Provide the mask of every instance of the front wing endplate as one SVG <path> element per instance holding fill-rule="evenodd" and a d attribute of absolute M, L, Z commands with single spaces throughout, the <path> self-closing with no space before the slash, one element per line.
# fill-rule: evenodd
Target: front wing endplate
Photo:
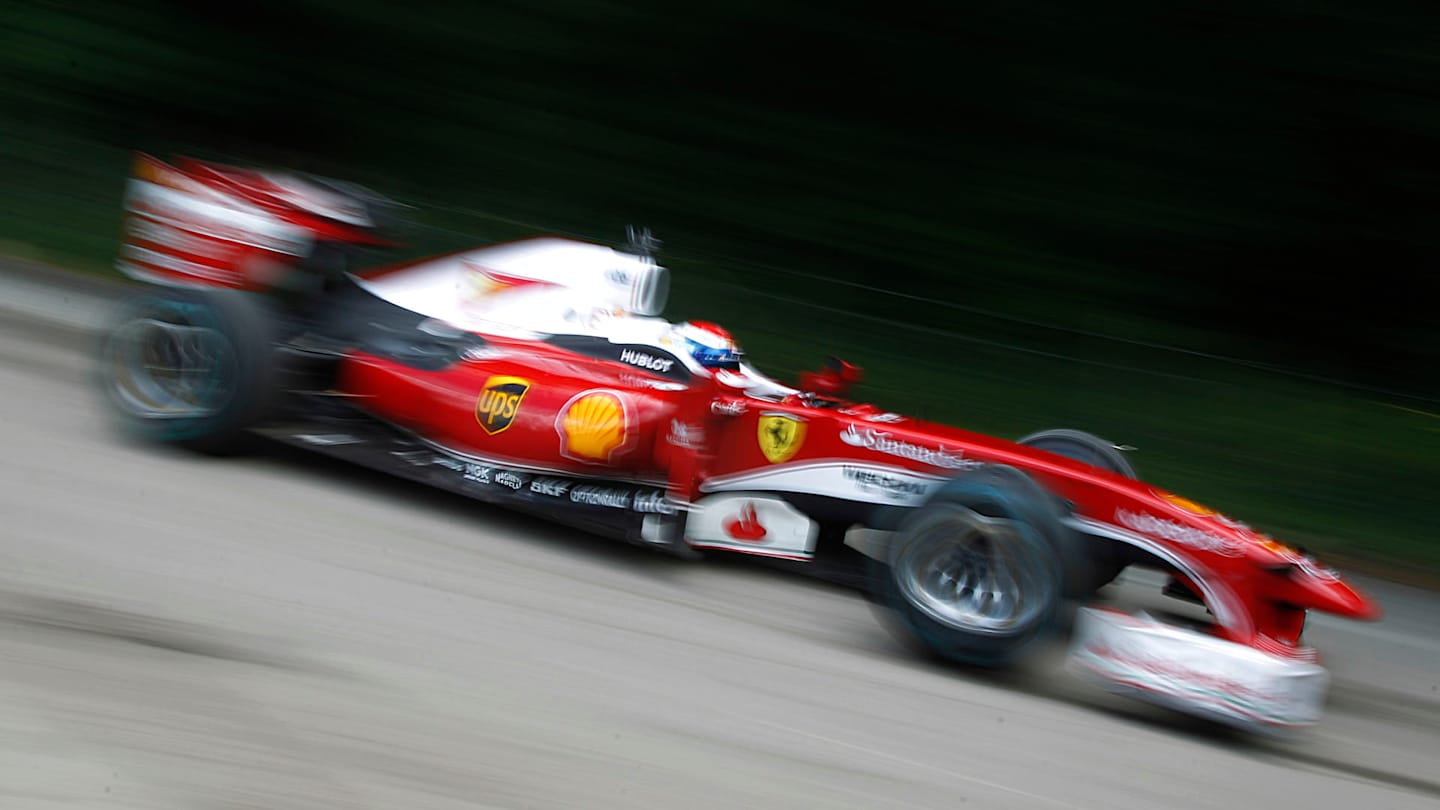
<path fill-rule="evenodd" d="M 1143 617 L 1106 609 L 1080 609 L 1066 666 L 1070 672 L 1111 691 L 1253 731 L 1273 732 L 1310 726 L 1319 721 L 1329 680 L 1327 670 L 1305 657 L 1285 657 Z"/>

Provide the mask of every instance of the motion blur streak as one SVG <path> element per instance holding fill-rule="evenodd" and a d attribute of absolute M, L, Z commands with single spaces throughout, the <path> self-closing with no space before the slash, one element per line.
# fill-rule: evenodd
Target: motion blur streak
<path fill-rule="evenodd" d="M 410 204 L 409 256 L 545 231 L 601 238 L 640 222 L 678 247 L 670 317 L 722 321 L 774 375 L 790 375 L 831 353 L 875 370 L 856 398 L 1000 436 L 1072 424 L 1139 448 L 1145 476 L 1337 561 L 1433 583 L 1440 566 L 1434 491 L 1440 476 L 1440 336 L 1435 320 L 1440 125 L 1433 113 L 1440 17 L 1427 3 L 1158 5 L 1131 0 L 941 4 L 904 13 L 880 4 L 693 2 L 459 4 L 420 13 L 371 0 L 261 0 L 252 3 L 13 1 L 0 30 L 0 255 L 112 277 L 132 151 L 293 168 L 358 181 Z M 1326 725 L 1299 745 L 1251 741 L 1096 694 L 1048 670 L 982 679 L 899 656 L 857 597 L 738 564 L 693 567 L 283 453 L 224 464 L 131 447 L 103 430 L 86 353 L 105 301 L 0 259 L 0 286 L 0 807 L 342 808 L 787 806 L 1434 807 L 1440 659 L 1431 594 L 1364 581 L 1388 611 L 1378 629 L 1312 618 L 1306 631 L 1335 676 Z"/>
<path fill-rule="evenodd" d="M 1422 212 L 1435 209 L 1440 130 L 1425 122 L 1438 64 L 1424 56 L 1440 25 L 1438 15 L 1392 0 L 1348 12 L 1263 0 L 1238 13 L 1203 5 L 1163 13 L 1134 0 L 1112 0 L 1082 9 L 1040 0 L 899 16 L 881 9 L 642 1 L 622 7 L 567 1 L 403 16 L 372 0 L 205 4 L 139 0 L 107 4 L 21 3 L 1 34 L 0 252 L 108 272 L 117 254 L 116 211 L 132 148 L 287 167 L 356 180 L 417 205 L 410 241 L 414 256 L 544 230 L 598 237 L 642 221 L 677 247 L 672 315 L 725 322 L 773 374 L 794 373 L 830 353 L 885 371 L 858 393 L 893 409 L 1004 436 L 1071 423 L 1144 449 L 1148 476 L 1322 552 L 1440 569 L 1429 496 L 1440 469 L 1440 435 L 1425 418 L 1387 406 L 1435 410 L 1439 345 L 1429 311 L 1438 238 Z"/>
<path fill-rule="evenodd" d="M 1151 808 L 1157 795 L 1175 807 L 1304 802 L 1309 807 L 1429 807 L 1440 797 L 1431 769 L 1440 732 L 1430 594 L 1366 581 L 1391 611 L 1379 629 L 1317 617 L 1311 632 L 1336 676 L 1326 724 L 1300 743 L 1259 742 L 1094 692 L 1058 674 L 1058 651 L 1023 673 L 986 677 L 928 664 L 897 651 L 859 596 L 740 563 L 692 565 L 304 457 L 273 453 L 220 464 L 116 441 L 89 386 L 88 326 L 100 306 L 85 289 L 46 292 L 31 276 L 3 279 L 0 440 L 7 449 L 0 506 L 7 519 L 0 589 L 0 807 L 325 808 L 519 806 L 574 807 L 952 807 L 960 798 L 989 807 Z"/>

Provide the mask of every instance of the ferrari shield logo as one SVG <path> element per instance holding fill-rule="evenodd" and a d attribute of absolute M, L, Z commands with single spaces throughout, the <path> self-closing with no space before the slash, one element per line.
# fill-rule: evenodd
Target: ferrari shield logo
<path fill-rule="evenodd" d="M 762 415 L 758 421 L 758 444 L 764 456 L 772 463 L 782 463 L 792 458 L 802 446 L 807 428 L 804 422 L 788 414 L 773 413 Z"/>
<path fill-rule="evenodd" d="M 521 378 L 508 376 L 493 376 L 487 382 L 476 402 L 475 413 L 477 421 L 487 434 L 494 435 L 510 427 L 530 386 L 530 382 Z"/>

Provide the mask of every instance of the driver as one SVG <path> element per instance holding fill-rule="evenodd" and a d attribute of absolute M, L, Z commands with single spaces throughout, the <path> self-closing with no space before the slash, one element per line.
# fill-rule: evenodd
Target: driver
<path fill-rule="evenodd" d="M 739 371 L 743 354 L 729 332 L 713 323 L 701 321 L 687 321 L 676 326 L 675 333 L 678 341 L 700 366 L 712 370 Z"/>
<path fill-rule="evenodd" d="M 672 347 L 688 355 L 701 367 L 709 371 L 717 382 L 731 389 L 738 389 L 749 396 L 772 401 L 778 401 L 797 392 L 768 378 L 745 362 L 745 355 L 729 332 L 715 323 L 700 321 L 686 321 L 675 326 L 668 340 Z"/>
<path fill-rule="evenodd" d="M 671 422 L 684 428 L 683 441 L 671 441 L 667 494 L 672 502 L 682 505 L 693 503 L 700 495 L 698 488 L 714 455 L 706 437 L 714 437 L 723 417 L 714 405 L 723 399 L 741 395 L 776 402 L 799 392 L 769 379 L 744 362 L 744 354 L 730 333 L 712 322 L 687 321 L 674 326 L 668 337 L 661 341 L 681 354 L 688 354 L 696 364 L 710 372 L 706 380 L 702 374 L 686 393 L 677 394 L 676 418 Z"/>

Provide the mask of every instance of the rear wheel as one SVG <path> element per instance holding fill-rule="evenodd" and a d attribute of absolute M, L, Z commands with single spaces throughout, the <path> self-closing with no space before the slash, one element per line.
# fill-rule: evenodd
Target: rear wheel
<path fill-rule="evenodd" d="M 944 657 L 972 664 L 997 665 L 1014 658 L 1025 646 L 1054 627 L 1062 597 L 1064 538 L 1052 498 L 1025 475 L 1010 467 L 992 467 L 970 472 L 953 480 L 901 525 L 891 542 L 886 565 L 877 566 L 873 586 L 882 603 L 890 607 L 906 630 Z"/>
<path fill-rule="evenodd" d="M 114 326 L 101 341 L 98 376 L 112 409 L 122 427 L 146 440 L 177 444 L 205 452 L 220 453 L 238 450 L 250 429 L 267 415 L 275 393 L 273 349 L 274 320 L 260 296 L 236 291 L 164 289 L 139 295 L 123 303 Z"/>

